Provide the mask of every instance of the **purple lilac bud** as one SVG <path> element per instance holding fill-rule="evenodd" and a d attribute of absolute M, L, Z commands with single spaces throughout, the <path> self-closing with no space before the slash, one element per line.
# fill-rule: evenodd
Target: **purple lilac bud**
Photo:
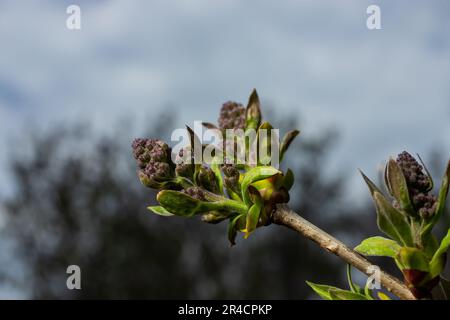
<path fill-rule="evenodd" d="M 133 154 L 139 168 L 138 173 L 141 181 L 145 186 L 154 187 L 158 184 L 156 183 L 165 181 L 173 177 L 173 170 L 170 161 L 170 149 L 167 144 L 160 140 L 156 139 L 135 139 L 132 144 Z"/>
<path fill-rule="evenodd" d="M 405 151 L 398 155 L 396 162 L 402 170 L 404 176 L 408 187 L 410 198 L 414 207 L 422 218 L 428 218 L 435 214 L 437 198 L 429 193 L 428 194 L 431 184 L 430 178 L 424 173 L 423 168 L 408 152 Z"/>
<path fill-rule="evenodd" d="M 222 171 L 224 174 L 224 183 L 226 187 L 236 193 L 240 193 L 239 179 L 240 173 L 236 166 L 232 164 L 226 164 L 222 165 Z"/>
<path fill-rule="evenodd" d="M 220 129 L 245 129 L 245 109 L 242 104 L 236 103 L 237 102 L 228 101 L 222 105 L 218 122 Z"/>
<path fill-rule="evenodd" d="M 149 162 L 168 162 L 170 158 L 170 150 L 167 144 L 160 140 L 156 139 L 135 139 L 132 144 L 133 153 L 135 160 L 136 158 L 137 163 L 140 168 L 145 168 Z"/>
<path fill-rule="evenodd" d="M 222 166 L 222 170 L 225 176 L 228 177 L 239 177 L 239 172 L 235 165 L 231 164 L 225 164 L 223 165 Z"/>
<path fill-rule="evenodd" d="M 214 193 L 218 191 L 217 188 L 216 179 L 214 171 L 210 168 L 206 167 L 201 167 L 199 171 L 197 179 L 198 185 L 209 191 L 214 192 Z"/>
<path fill-rule="evenodd" d="M 205 201 L 205 196 L 204 192 L 201 188 L 197 187 L 188 187 L 190 188 L 183 189 L 182 192 L 190 196 L 195 199 L 203 201 Z"/>
<path fill-rule="evenodd" d="M 195 169 L 195 165 L 193 163 L 193 158 L 191 155 L 190 160 L 177 164 L 175 169 L 177 176 L 186 177 L 184 178 L 192 179 L 194 174 Z M 189 150 L 181 149 L 178 154 L 178 159 L 183 159 L 183 155 L 187 152 L 191 152 Z"/>

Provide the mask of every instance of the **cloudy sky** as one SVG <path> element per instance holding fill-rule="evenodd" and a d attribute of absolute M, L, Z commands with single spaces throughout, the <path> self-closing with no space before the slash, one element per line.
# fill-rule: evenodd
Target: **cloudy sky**
<path fill-rule="evenodd" d="M 354 168 L 359 167 L 373 173 L 380 162 L 388 156 L 404 149 L 425 154 L 436 144 L 450 155 L 450 58 L 450 2 L 445 0 L 423 1 L 308 1 L 288 0 L 276 1 L 196 0 L 160 1 L 15 1 L 1 0 L 0 5 L 0 147 L 5 151 L 26 127 L 51 127 L 60 122 L 78 120 L 89 121 L 102 130 L 114 127 L 118 117 L 147 113 L 170 106 L 177 107 L 180 121 L 216 120 L 219 105 L 229 99 L 245 102 L 252 88 L 257 88 L 264 103 L 274 106 L 284 115 L 302 119 L 304 136 L 313 135 L 330 126 L 336 126 L 342 135 L 332 165 L 349 169 L 351 181 L 359 179 Z M 81 30 L 75 31 L 66 29 L 67 8 L 71 3 L 81 7 Z M 381 7 L 381 30 L 368 30 L 366 26 L 367 8 L 372 3 Z M 1 192 L 7 192 L 6 152 L 1 152 L 0 159 Z"/>
<path fill-rule="evenodd" d="M 0 6 L 0 149 L 0 195 L 8 192 L 7 151 L 25 129 L 37 127 L 48 128 L 65 121 L 89 121 L 100 130 L 111 130 L 121 116 L 145 114 L 171 106 L 176 107 L 179 119 L 176 125 L 196 120 L 215 121 L 220 104 L 229 99 L 245 102 L 252 88 L 257 88 L 263 103 L 276 107 L 281 114 L 301 120 L 303 134 L 310 137 L 331 126 L 339 129 L 341 138 L 333 159 L 333 166 L 348 169 L 349 179 L 356 185 L 363 187 L 355 168 L 361 168 L 373 175 L 380 162 L 387 157 L 405 149 L 426 155 L 434 146 L 439 146 L 445 156 L 450 157 L 450 0 L 418 1 L 405 0 L 389 1 L 301 1 L 297 0 L 265 1 L 224 0 L 98 1 L 33 1 L 1 0 Z M 80 5 L 82 29 L 75 31 L 66 29 L 66 7 L 71 4 Z M 372 3 L 381 7 L 381 30 L 368 30 L 366 9 Z"/>

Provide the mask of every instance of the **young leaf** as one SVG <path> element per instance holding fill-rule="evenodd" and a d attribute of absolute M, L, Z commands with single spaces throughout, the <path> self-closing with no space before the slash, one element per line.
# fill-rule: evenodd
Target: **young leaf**
<path fill-rule="evenodd" d="M 441 273 L 444 267 L 445 263 L 445 255 L 449 246 L 450 246 L 450 229 L 449 229 L 445 237 L 442 239 L 439 247 L 433 256 L 430 263 L 430 269 L 431 277 L 435 277 Z"/>
<path fill-rule="evenodd" d="M 164 208 L 165 207 L 159 206 L 150 206 L 146 208 L 156 214 L 163 216 L 172 216 L 175 214 L 173 214 Z"/>
<path fill-rule="evenodd" d="M 401 213 L 390 204 L 380 192 L 374 191 L 373 196 L 377 211 L 377 222 L 380 230 L 393 239 L 406 246 L 412 246 L 413 242 L 410 227 L 403 214 Z"/>
<path fill-rule="evenodd" d="M 286 152 L 292 142 L 300 132 L 299 130 L 291 130 L 285 134 L 282 140 L 280 147 L 280 162 L 283 160 L 285 152 Z"/>
<path fill-rule="evenodd" d="M 258 191 L 254 187 L 250 186 L 249 186 L 248 190 L 250 194 L 251 199 L 253 203 L 248 212 L 246 219 L 246 224 L 245 231 L 244 229 L 245 234 L 244 238 L 246 239 L 256 228 L 258 224 L 261 213 L 261 212 L 263 205 L 263 201 Z"/>
<path fill-rule="evenodd" d="M 317 294 L 322 298 L 325 300 L 332 300 L 330 295 L 329 290 L 334 289 L 340 290 L 341 289 L 331 286 L 327 285 L 315 284 L 311 282 L 307 281 L 306 282 L 314 291 Z"/>
<path fill-rule="evenodd" d="M 270 123 L 266 121 L 260 125 L 257 132 L 258 152 L 258 157 L 257 162 L 259 166 L 268 165 L 271 161 L 272 135 L 272 131 L 273 127 Z M 275 149 L 280 147 L 278 146 L 274 146 Z M 279 145 L 279 140 L 275 142 Z M 265 131 L 265 135 L 262 133 Z"/>
<path fill-rule="evenodd" d="M 249 237 L 249 236 L 256 228 L 261 214 L 261 210 L 262 206 L 260 205 L 254 204 L 249 210 L 246 219 L 246 227 L 244 231 L 245 233 L 244 237 L 245 239 Z"/>
<path fill-rule="evenodd" d="M 427 272 L 429 271 L 429 262 L 424 252 L 416 248 L 410 247 L 402 247 L 399 251 L 397 258 L 404 269 L 410 270 L 414 270 L 418 271 Z"/>
<path fill-rule="evenodd" d="M 249 193 L 248 188 L 254 182 L 268 178 L 280 172 L 276 168 L 268 166 L 259 166 L 251 169 L 245 174 L 241 184 L 242 194 L 242 198 L 245 203 L 249 208 L 252 204 Z"/>
<path fill-rule="evenodd" d="M 400 248 L 399 244 L 393 240 L 378 236 L 374 236 L 376 237 L 371 237 L 364 240 L 357 246 L 354 250 L 364 255 L 369 256 L 384 256 L 393 258 L 397 255 Z"/>
<path fill-rule="evenodd" d="M 214 158 L 212 164 L 211 163 L 211 168 L 215 175 L 218 192 L 222 195 L 224 194 L 223 185 L 223 180 L 221 172 L 219 163 L 220 159 L 216 158 Z"/>
<path fill-rule="evenodd" d="M 292 187 L 295 181 L 294 175 L 291 169 L 288 169 L 286 172 L 285 176 L 284 174 L 283 186 L 288 192 Z"/>
<path fill-rule="evenodd" d="M 412 214 L 414 211 L 409 195 L 408 187 L 402 170 L 394 159 L 390 159 L 386 167 L 386 172 L 385 176 L 387 181 L 387 186 L 391 194 L 398 202 L 403 210 Z"/>
<path fill-rule="evenodd" d="M 378 192 L 378 193 L 382 194 L 382 193 L 378 187 L 360 170 L 359 170 L 364 180 L 367 185 L 372 196 L 373 198 L 374 192 Z"/>
<path fill-rule="evenodd" d="M 202 202 L 183 193 L 177 191 L 167 190 L 162 190 L 157 195 L 157 201 L 167 210 L 172 213 L 176 215 L 190 217 L 199 212 L 199 208 Z M 208 209 L 203 212 L 209 211 Z"/>
<path fill-rule="evenodd" d="M 245 220 L 245 214 L 241 214 L 241 215 L 236 216 L 231 219 L 229 224 L 228 227 L 228 239 L 231 245 L 231 246 L 235 245 L 235 240 L 237 233 L 237 232 L 240 228 L 240 225 L 246 223 L 241 221 Z"/>
<path fill-rule="evenodd" d="M 370 300 L 369 298 L 362 294 L 353 292 L 351 291 L 339 289 L 329 289 L 329 293 L 331 300 Z"/>
<path fill-rule="evenodd" d="M 259 127 L 262 117 L 260 107 L 260 102 L 256 89 L 253 89 L 253 90 L 249 98 L 248 104 L 246 110 L 246 125 L 245 129 L 256 129 Z"/>
<path fill-rule="evenodd" d="M 204 213 L 217 210 L 228 209 L 227 205 L 235 203 L 230 200 L 227 202 L 207 202 L 201 201 L 190 196 L 184 193 L 178 191 L 168 190 L 162 190 L 157 195 L 157 201 L 168 211 L 175 215 L 188 217 L 192 216 L 196 214 Z"/>

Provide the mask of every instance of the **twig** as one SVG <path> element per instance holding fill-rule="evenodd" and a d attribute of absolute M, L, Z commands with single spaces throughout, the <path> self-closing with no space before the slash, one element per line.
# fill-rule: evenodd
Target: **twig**
<path fill-rule="evenodd" d="M 336 255 L 362 272 L 369 275 L 370 268 L 373 264 L 363 256 L 348 247 L 343 243 L 303 218 L 292 210 L 286 205 L 278 205 L 276 210 L 273 214 L 272 218 L 274 223 L 286 226 L 298 232 L 307 238 L 315 242 L 321 247 L 330 252 Z M 393 293 L 401 299 L 406 300 L 416 300 L 410 291 L 401 281 L 389 274 L 381 270 L 380 275 L 380 279 L 381 283 L 388 291 Z"/>

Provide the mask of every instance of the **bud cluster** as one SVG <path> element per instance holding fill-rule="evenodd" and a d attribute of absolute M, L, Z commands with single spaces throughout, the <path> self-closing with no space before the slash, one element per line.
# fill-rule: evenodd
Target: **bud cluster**
<path fill-rule="evenodd" d="M 133 155 L 136 160 L 139 169 L 138 170 L 139 176 L 142 182 L 146 185 L 151 186 L 169 179 L 173 176 L 173 169 L 170 160 L 170 149 L 167 144 L 160 140 L 156 139 L 139 139 L 134 140 L 132 144 Z"/>
<path fill-rule="evenodd" d="M 222 129 L 244 129 L 246 121 L 245 114 L 245 109 L 242 104 L 237 103 L 235 102 L 229 101 L 224 103 L 220 111 L 220 115 L 218 120 L 219 128 Z"/>
<path fill-rule="evenodd" d="M 286 176 L 277 168 L 280 158 L 280 153 L 284 153 L 299 131 L 294 130 L 288 133 L 280 144 L 278 134 L 267 135 L 267 130 L 276 130 L 267 122 L 261 123 L 262 118 L 258 96 L 255 89 L 251 94 L 246 108 L 241 104 L 229 101 L 222 105 L 218 122 L 219 131 L 214 124 L 202 122 L 205 126 L 223 133 L 229 128 L 236 134 L 231 143 L 233 148 L 232 156 L 234 161 L 234 149 L 240 151 L 244 148 L 242 153 L 250 158 L 250 146 L 257 150 L 258 143 L 271 146 L 268 157 L 274 156 L 277 160 L 269 163 L 260 161 L 232 164 L 220 161 L 222 157 L 228 158 L 227 140 L 222 146 L 214 144 L 203 144 L 191 127 L 186 126 L 190 144 L 180 150 L 175 159 L 171 159 L 171 150 L 167 144 L 158 139 L 137 139 L 132 142 L 133 155 L 136 160 L 140 180 L 145 186 L 159 190 L 157 196 L 158 206 L 147 207 L 154 213 L 165 216 L 177 215 L 187 217 L 201 215 L 203 222 L 216 223 L 229 219 L 228 237 L 232 245 L 238 231 L 245 233 L 246 238 L 257 228 L 271 223 L 271 216 L 276 204 L 289 202 L 289 190 L 293 182 L 293 176 L 291 170 Z M 209 157 L 200 157 L 200 161 L 195 153 L 200 144 L 202 152 L 209 151 Z M 242 132 L 254 132 L 253 141 L 248 137 L 238 135 Z M 269 135 L 276 142 L 268 141 Z"/>
<path fill-rule="evenodd" d="M 396 161 L 402 171 L 405 178 L 409 193 L 409 196 L 416 211 L 417 211 L 421 218 L 430 218 L 435 213 L 437 198 L 429 193 L 432 186 L 431 180 L 423 171 L 423 166 L 418 163 L 415 158 L 411 156 L 408 152 L 405 151 L 398 155 Z"/>

